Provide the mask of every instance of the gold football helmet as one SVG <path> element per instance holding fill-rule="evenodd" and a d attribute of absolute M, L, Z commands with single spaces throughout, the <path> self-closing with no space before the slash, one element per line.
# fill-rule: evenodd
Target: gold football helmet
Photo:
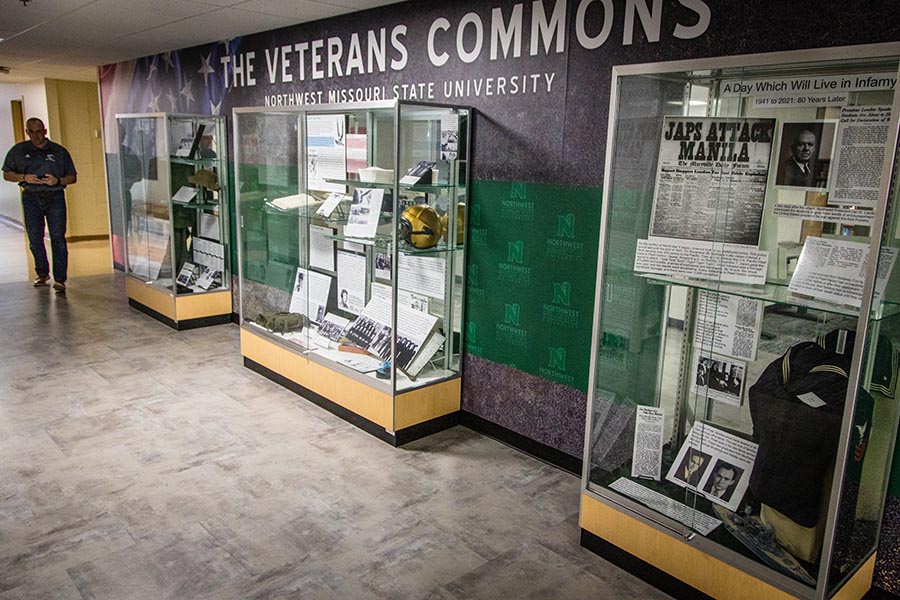
<path fill-rule="evenodd" d="M 414 247 L 422 249 L 430 248 L 436 245 L 441 237 L 442 230 L 440 218 L 433 208 L 424 204 L 416 204 L 405 209 L 400 218 L 400 232 L 401 238 Z"/>
<path fill-rule="evenodd" d="M 460 202 L 457 206 L 456 241 L 456 245 L 461 245 L 464 239 L 465 221 L 465 204 Z M 449 231 L 449 211 L 441 216 L 442 236 L 445 241 L 448 241 Z"/>

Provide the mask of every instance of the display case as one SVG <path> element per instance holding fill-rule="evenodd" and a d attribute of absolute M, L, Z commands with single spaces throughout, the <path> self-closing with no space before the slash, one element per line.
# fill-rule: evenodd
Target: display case
<path fill-rule="evenodd" d="M 132 306 L 177 329 L 183 329 L 230 322 L 232 313 L 231 277 L 229 264 L 228 179 L 224 117 L 155 113 L 117 115 L 120 171 L 125 230 L 126 293 Z"/>
<path fill-rule="evenodd" d="M 860 598 L 870 586 L 898 418 L 897 376 L 900 365 L 900 269 L 895 264 L 900 244 L 900 221 L 894 202 L 899 98 L 893 89 L 898 75 L 897 46 L 882 46 L 615 68 L 612 81 L 581 512 L 582 544 L 629 566 L 639 565 L 674 595 L 725 598 Z"/>
<path fill-rule="evenodd" d="M 457 107 L 392 101 L 371 103 L 320 105 L 279 109 L 241 108 L 233 110 L 239 230 L 241 349 L 245 364 L 388 442 L 397 445 L 456 424 L 460 403 L 468 172 L 469 110 Z"/>

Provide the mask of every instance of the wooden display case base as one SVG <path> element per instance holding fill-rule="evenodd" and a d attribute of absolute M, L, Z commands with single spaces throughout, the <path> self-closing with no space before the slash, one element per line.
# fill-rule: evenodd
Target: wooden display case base
<path fill-rule="evenodd" d="M 342 374 L 243 328 L 241 334 L 241 350 L 245 366 L 281 385 L 376 437 L 395 446 L 399 446 L 459 424 L 461 386 L 459 377 L 392 395 Z"/>
<path fill-rule="evenodd" d="M 582 494 L 580 519 L 581 531 L 581 545 L 677 599 L 703 600 L 707 599 L 748 600 L 788 600 L 798 598 L 711 556 L 692 546 L 597 500 L 586 494 Z M 875 558 L 873 554 L 833 597 L 836 600 L 861 600 L 871 587 Z"/>
<path fill-rule="evenodd" d="M 223 290 L 219 292 L 200 293 L 193 295 L 174 296 L 130 277 L 126 281 L 126 294 L 129 300 L 129 305 L 142 312 L 177 330 L 183 330 L 228 323 L 232 322 L 231 299 L 231 290 Z"/>

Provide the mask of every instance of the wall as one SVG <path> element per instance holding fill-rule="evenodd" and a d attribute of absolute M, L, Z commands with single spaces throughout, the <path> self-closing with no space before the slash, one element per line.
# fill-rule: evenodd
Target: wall
<path fill-rule="evenodd" d="M 900 24 L 891 3 L 857 3 L 851 10 L 839 0 L 797 2 L 716 0 L 545 0 L 519 3 L 497 0 L 462 3 L 446 1 L 401 4 L 110 65 L 100 71 L 106 135 L 113 131 L 115 113 L 168 111 L 226 114 L 238 106 L 272 106 L 394 97 L 474 106 L 469 261 L 467 275 L 466 348 L 463 407 L 468 412 L 574 458 L 582 454 L 611 67 L 617 65 L 895 41 L 900 40 Z M 115 173 L 115 140 L 106 140 L 110 173 Z M 113 214 L 118 214 L 118 200 L 112 198 Z M 113 219 L 113 233 L 123 227 Z"/>
<path fill-rule="evenodd" d="M 12 118 L 9 100 L 22 99 L 26 118 L 35 117 L 41 118 L 47 124 L 48 118 L 46 95 L 43 80 L 34 83 L 22 84 L 0 84 L 0 152 L 5 157 L 6 152 L 15 142 L 12 127 Z M 17 185 L 0 179 L 0 215 L 17 222 L 22 223 L 21 201 Z M 49 132 L 52 138 L 53 132 Z"/>

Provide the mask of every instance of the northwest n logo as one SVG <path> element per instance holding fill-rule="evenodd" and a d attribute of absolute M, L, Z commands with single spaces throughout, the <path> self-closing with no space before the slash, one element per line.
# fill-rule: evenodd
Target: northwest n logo
<path fill-rule="evenodd" d="M 473 344 L 477 344 L 477 326 L 475 322 L 467 322 L 466 334 L 468 341 Z"/>
<path fill-rule="evenodd" d="M 504 324 L 511 324 L 517 327 L 521 326 L 520 325 L 520 304 L 506 304 L 505 309 Z"/>
<path fill-rule="evenodd" d="M 571 306 L 571 286 L 570 282 L 561 282 L 559 283 L 553 282 L 553 298 L 552 302 L 555 304 L 559 304 L 565 306 Z"/>
<path fill-rule="evenodd" d="M 468 268 L 468 284 L 472 286 L 479 286 L 479 265 L 475 264 L 471 264 Z"/>
<path fill-rule="evenodd" d="M 522 264 L 524 255 L 524 245 L 522 240 L 512 242 L 508 242 L 508 262 Z"/>
<path fill-rule="evenodd" d="M 575 215 L 571 213 L 563 215 L 558 215 L 557 228 L 557 237 L 564 238 L 574 239 L 575 235 Z"/>
<path fill-rule="evenodd" d="M 517 199 L 526 200 L 526 186 L 525 182 L 515 182 L 511 184 L 510 195 L 510 199 Z"/>
<path fill-rule="evenodd" d="M 477 204 L 472 206 L 471 205 L 469 218 L 471 226 L 476 227 L 481 227 L 481 204 Z"/>
<path fill-rule="evenodd" d="M 566 371 L 566 363 L 567 353 L 566 348 L 562 347 L 557 348 L 555 347 L 549 347 L 550 354 L 549 359 L 549 368 L 556 369 L 562 371 Z"/>

